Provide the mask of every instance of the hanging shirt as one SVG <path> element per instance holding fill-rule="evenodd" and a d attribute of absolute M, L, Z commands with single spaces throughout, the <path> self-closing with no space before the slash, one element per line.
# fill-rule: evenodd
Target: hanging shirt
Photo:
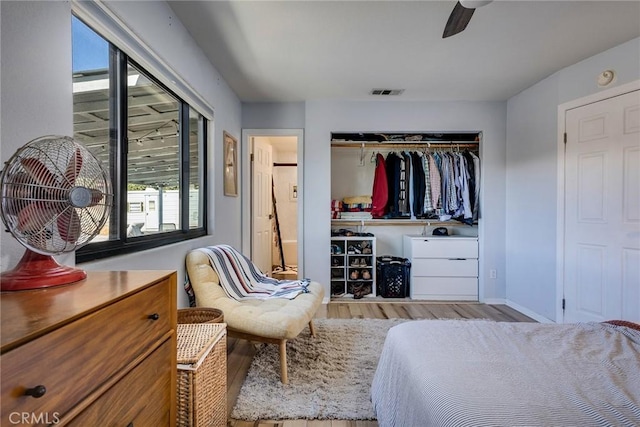
<path fill-rule="evenodd" d="M 399 155 L 401 159 L 400 161 L 401 167 L 401 188 L 399 202 L 399 213 L 403 216 L 410 216 L 411 212 L 410 207 L 410 196 L 411 166 L 410 157 L 405 153 L 400 153 Z"/>
<path fill-rule="evenodd" d="M 425 176 L 425 191 L 423 205 L 423 214 L 427 214 L 429 212 L 433 209 L 432 204 L 431 185 L 431 181 L 429 167 L 430 167 L 428 154 L 422 153 L 420 155 L 422 163 L 424 178 Z"/>
<path fill-rule="evenodd" d="M 400 186 L 400 168 L 398 156 L 395 153 L 389 152 L 386 158 L 386 168 L 388 185 L 388 192 L 387 211 L 390 217 L 394 217 L 398 215 L 399 210 L 398 209 Z"/>
<path fill-rule="evenodd" d="M 433 210 L 435 211 L 439 206 L 441 195 L 441 182 L 440 173 L 434 156 L 429 155 L 429 167 L 431 187 L 432 203 Z"/>
<path fill-rule="evenodd" d="M 470 153 L 473 159 L 475 178 L 475 202 L 473 212 L 473 220 L 476 221 L 479 217 L 479 208 L 480 186 L 480 160 L 474 153 Z"/>
<path fill-rule="evenodd" d="M 412 152 L 411 154 L 413 177 L 413 198 L 412 205 L 413 215 L 416 217 L 421 217 L 424 212 L 425 184 L 425 177 L 423 167 L 423 163 L 421 155 L 417 152 Z"/>
<path fill-rule="evenodd" d="M 372 209 L 371 213 L 373 218 L 382 218 L 386 212 L 389 192 L 388 191 L 388 183 L 385 159 L 379 152 L 376 156 L 376 166 L 374 174 L 374 179 L 372 193 Z"/>

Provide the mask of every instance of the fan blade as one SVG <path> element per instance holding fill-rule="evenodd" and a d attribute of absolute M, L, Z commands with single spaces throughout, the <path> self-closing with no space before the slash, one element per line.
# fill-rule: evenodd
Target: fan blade
<path fill-rule="evenodd" d="M 57 219 L 58 231 L 62 239 L 67 242 L 74 243 L 78 240 L 81 230 L 81 224 L 79 216 L 75 209 L 71 208 L 66 210 L 59 215 Z"/>
<path fill-rule="evenodd" d="M 40 185 L 44 187 L 50 188 L 56 185 L 56 179 L 54 175 L 49 170 L 41 161 L 35 158 L 23 158 L 19 160 L 24 169 L 31 177 L 34 180 Z"/>
<path fill-rule="evenodd" d="M 18 213 L 18 218 L 17 227 L 20 232 L 27 233 L 35 233 L 40 231 L 47 227 L 49 223 L 53 220 L 55 216 L 58 212 L 46 204 L 38 202 L 33 202 L 28 205 Z"/>
<path fill-rule="evenodd" d="M 445 38 L 452 36 L 461 32 L 466 28 L 469 22 L 475 11 L 475 8 L 466 8 L 458 1 L 455 6 L 449 18 L 445 27 L 444 32 L 442 37 Z"/>
<path fill-rule="evenodd" d="M 63 185 L 68 188 L 74 187 L 76 178 L 79 174 L 81 169 L 83 160 L 82 161 L 81 153 L 79 148 L 77 148 L 74 153 L 69 160 L 66 170 L 64 174 L 64 180 Z"/>

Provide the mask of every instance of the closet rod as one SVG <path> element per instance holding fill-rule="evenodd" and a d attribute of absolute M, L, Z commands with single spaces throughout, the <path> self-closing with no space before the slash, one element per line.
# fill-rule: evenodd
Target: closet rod
<path fill-rule="evenodd" d="M 371 148 L 386 148 L 393 149 L 397 147 L 408 148 L 424 148 L 428 147 L 433 148 L 450 148 L 454 147 L 459 148 L 479 148 L 479 143 L 464 141 L 466 142 L 434 142 L 424 141 L 422 142 L 368 142 L 338 143 L 332 142 L 330 147 L 345 148 L 360 148 L 364 147 Z"/>

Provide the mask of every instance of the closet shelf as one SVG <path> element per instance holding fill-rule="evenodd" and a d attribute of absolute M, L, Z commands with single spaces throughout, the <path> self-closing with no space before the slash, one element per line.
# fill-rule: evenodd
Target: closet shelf
<path fill-rule="evenodd" d="M 447 142 L 421 141 L 408 141 L 386 142 L 369 141 L 351 142 L 342 142 L 331 141 L 331 148 L 358 148 L 369 147 L 394 149 L 399 147 L 408 148 L 423 148 L 427 147 L 440 148 L 449 148 L 453 147 L 458 148 L 472 148 L 476 149 L 480 146 L 478 142 L 470 142 L 466 141 L 462 142 L 453 141 Z"/>
<path fill-rule="evenodd" d="M 331 222 L 332 226 L 363 226 L 367 225 L 376 226 L 385 226 L 408 225 L 414 226 L 418 225 L 435 226 L 468 226 L 470 225 L 455 221 L 443 221 L 423 219 L 367 219 L 363 220 L 351 219 L 332 219 Z M 477 225 L 476 221 L 473 225 Z"/>

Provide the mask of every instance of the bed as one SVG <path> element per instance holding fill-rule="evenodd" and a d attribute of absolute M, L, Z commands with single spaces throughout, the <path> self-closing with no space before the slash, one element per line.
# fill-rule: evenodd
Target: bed
<path fill-rule="evenodd" d="M 513 323 L 478 320 L 426 320 L 407 322 L 389 329 L 371 387 L 371 398 L 380 427 L 465 426 L 640 426 L 640 326 L 629 322 L 564 324 Z"/>

